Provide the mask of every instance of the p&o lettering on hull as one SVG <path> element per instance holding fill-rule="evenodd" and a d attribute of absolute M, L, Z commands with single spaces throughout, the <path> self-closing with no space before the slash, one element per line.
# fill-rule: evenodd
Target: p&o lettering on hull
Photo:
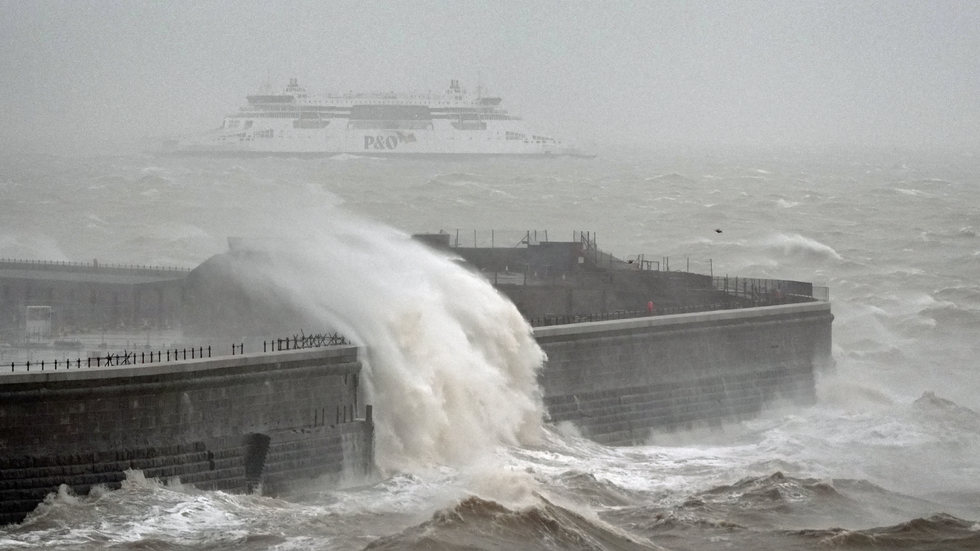
<path fill-rule="evenodd" d="M 375 149 L 380 150 L 385 149 L 392 150 L 396 148 L 399 142 L 398 136 L 374 136 L 366 135 L 364 138 L 364 149 Z"/>

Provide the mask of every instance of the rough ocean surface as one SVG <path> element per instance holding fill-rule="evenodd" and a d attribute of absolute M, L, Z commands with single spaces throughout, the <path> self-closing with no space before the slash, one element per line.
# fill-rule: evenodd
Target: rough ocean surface
<path fill-rule="evenodd" d="M 608 153 L 594 159 L 501 159 L 461 162 L 379 160 L 346 156 L 323 159 L 190 159 L 143 156 L 0 155 L 0 257 L 193 267 L 225 249 L 228 235 L 304 242 L 304 259 L 266 277 L 291 288 L 300 301 L 378 352 L 370 358 L 367 377 L 379 422 L 379 473 L 338 490 L 316 486 L 286 499 L 207 492 L 130 472 L 122 490 L 95 490 L 87 496 L 54 493 L 21 524 L 0 527 L 0 548 L 188 550 L 253 549 L 668 549 L 672 550 L 857 548 L 980 549 L 980 178 L 980 160 L 970 156 L 885 153 L 695 154 Z M 779 404 L 756 419 L 715 429 L 651 435 L 648 446 L 607 448 L 539 423 L 541 407 L 532 376 L 543 358 L 512 308 L 483 283 L 439 259 L 411 250 L 408 233 L 447 230 L 464 245 L 479 241 L 513 247 L 528 229 L 567 241 L 575 230 L 594 231 L 600 247 L 621 257 L 669 258 L 672 269 L 808 281 L 829 287 L 833 303 L 835 372 L 820 375 L 817 405 Z"/>

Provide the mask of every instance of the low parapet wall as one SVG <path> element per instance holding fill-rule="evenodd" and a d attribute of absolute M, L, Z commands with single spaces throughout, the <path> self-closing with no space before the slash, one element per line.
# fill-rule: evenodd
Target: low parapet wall
<path fill-rule="evenodd" d="M 831 366 L 831 326 L 833 318 L 827 301 L 797 304 L 534 328 L 534 336 L 549 358 L 539 378 L 549 416 L 554 423 L 571 422 L 584 436 L 606 444 L 630 444 L 646 442 L 652 430 L 679 428 L 753 416 L 778 398 L 807 403 L 815 401 L 815 371 Z"/>
<path fill-rule="evenodd" d="M 147 477 L 178 478 L 202 489 L 248 492 L 261 488 L 264 493 L 281 493 L 297 482 L 329 474 L 340 475 L 345 468 L 361 475 L 373 467 L 373 427 L 370 406 L 358 408 L 360 364 L 356 347 L 346 346 L 263 354 L 246 355 L 135 367 L 112 367 L 70 371 L 9 374 L 0 378 L 0 524 L 20 521 L 48 494 L 64 484 L 81 494 L 97 484 L 118 488 L 128 469 L 141 469 Z"/>

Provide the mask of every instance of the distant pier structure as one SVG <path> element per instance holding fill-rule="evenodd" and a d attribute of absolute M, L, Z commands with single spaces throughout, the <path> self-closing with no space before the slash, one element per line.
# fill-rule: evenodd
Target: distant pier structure
<path fill-rule="evenodd" d="M 188 269 L 136 266 L 106 265 L 95 261 L 91 263 L 0 259 L 0 334 L 6 341 L 17 337 L 31 337 L 32 332 L 41 337 L 79 331 L 92 331 L 100 329 L 132 329 L 175 327 L 179 324 L 184 280 L 189 273 Z"/>
<path fill-rule="evenodd" d="M 829 290 L 804 282 L 785 280 L 714 276 L 710 261 L 702 264 L 707 274 L 690 271 L 687 259 L 678 270 L 671 270 L 669 257 L 651 259 L 641 255 L 629 258 L 619 258 L 598 248 L 593 232 L 575 231 L 570 241 L 552 241 L 544 231 L 527 231 L 522 234 L 512 232 L 484 235 L 466 232 L 417 234 L 413 238 L 459 259 L 462 264 L 479 273 L 510 299 L 533 325 L 546 325 L 631 317 L 699 312 L 828 300 Z"/>
<path fill-rule="evenodd" d="M 136 332 L 148 329 L 178 328 L 195 337 L 262 336 L 297 327 L 316 327 L 316 320 L 305 319 L 303 311 L 267 291 L 256 292 L 246 276 L 257 266 L 271 263 L 272 257 L 254 248 L 271 244 L 250 245 L 248 241 L 229 238 L 229 251 L 212 257 L 193 269 L 109 265 L 93 263 L 9 260 L 0 259 L 0 341 L 31 340 L 31 331 L 57 335 L 110 329 Z M 464 233 L 456 231 L 413 235 L 414 239 L 458 259 L 461 264 L 479 274 L 512 300 L 522 314 L 535 326 L 646 316 L 711 311 L 829 300 L 827 289 L 805 282 L 720 276 L 691 272 L 686 264 L 679 270 L 671 270 L 669 258 L 619 258 L 597 248 L 594 232 L 574 232 L 571 241 L 550 240 L 545 231 Z"/>
<path fill-rule="evenodd" d="M 414 236 L 419 240 L 453 257 L 494 284 L 499 291 L 509 297 L 534 328 L 534 337 L 548 357 L 538 376 L 549 421 L 560 427 L 570 423 L 580 435 L 602 443 L 616 445 L 648 444 L 657 433 L 708 426 L 751 418 L 773 403 L 812 404 L 816 399 L 816 374 L 833 369 L 831 308 L 828 289 L 797 281 L 719 276 L 690 272 L 685 258 L 680 271 L 669 270 L 669 258 L 650 260 L 641 255 L 623 260 L 598 249 L 593 233 L 575 232 L 572 241 L 549 241 L 546 232 L 526 232 L 523 237 L 484 236 L 445 232 Z"/>

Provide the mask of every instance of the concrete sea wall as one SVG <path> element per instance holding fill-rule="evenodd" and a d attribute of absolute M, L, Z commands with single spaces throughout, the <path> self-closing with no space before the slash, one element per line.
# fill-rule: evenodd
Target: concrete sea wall
<path fill-rule="evenodd" d="M 549 416 L 554 423 L 570 422 L 587 438 L 608 444 L 632 444 L 646 441 L 653 430 L 684 428 L 700 423 L 717 423 L 750 417 L 780 398 L 806 404 L 815 401 L 815 372 L 831 366 L 831 326 L 833 318 L 828 301 L 543 327 L 534 329 L 535 338 L 548 355 L 548 360 L 539 378 Z"/>
<path fill-rule="evenodd" d="M 360 365 L 356 347 L 342 346 L 140 366 L 9 374 L 0 377 L 0 524 L 20 521 L 62 483 L 81 495 L 97 484 L 118 489 L 127 469 L 140 469 L 148 477 L 166 479 L 174 477 L 199 488 L 241 492 L 256 491 L 274 495 L 322 475 L 363 474 L 373 468 L 373 425 L 370 406 L 358 406 Z"/>
<path fill-rule="evenodd" d="M 175 478 L 202 489 L 280 494 L 315 477 L 365 473 L 373 467 L 373 425 L 370 406 L 358 404 L 360 367 L 356 346 L 320 348 L 136 366 L 5 374 L 0 377 L 0 523 L 19 522 L 62 483 L 83 494 L 96 484 L 118 488 L 128 469 L 140 469 L 148 478 Z M 533 333 L 549 358 L 539 377 L 550 421 L 573 424 L 584 436 L 605 444 L 643 443 L 653 431 L 751 417 L 779 398 L 807 404 L 815 399 L 815 373 L 831 366 L 831 310 L 827 301 L 539 327 Z"/>

